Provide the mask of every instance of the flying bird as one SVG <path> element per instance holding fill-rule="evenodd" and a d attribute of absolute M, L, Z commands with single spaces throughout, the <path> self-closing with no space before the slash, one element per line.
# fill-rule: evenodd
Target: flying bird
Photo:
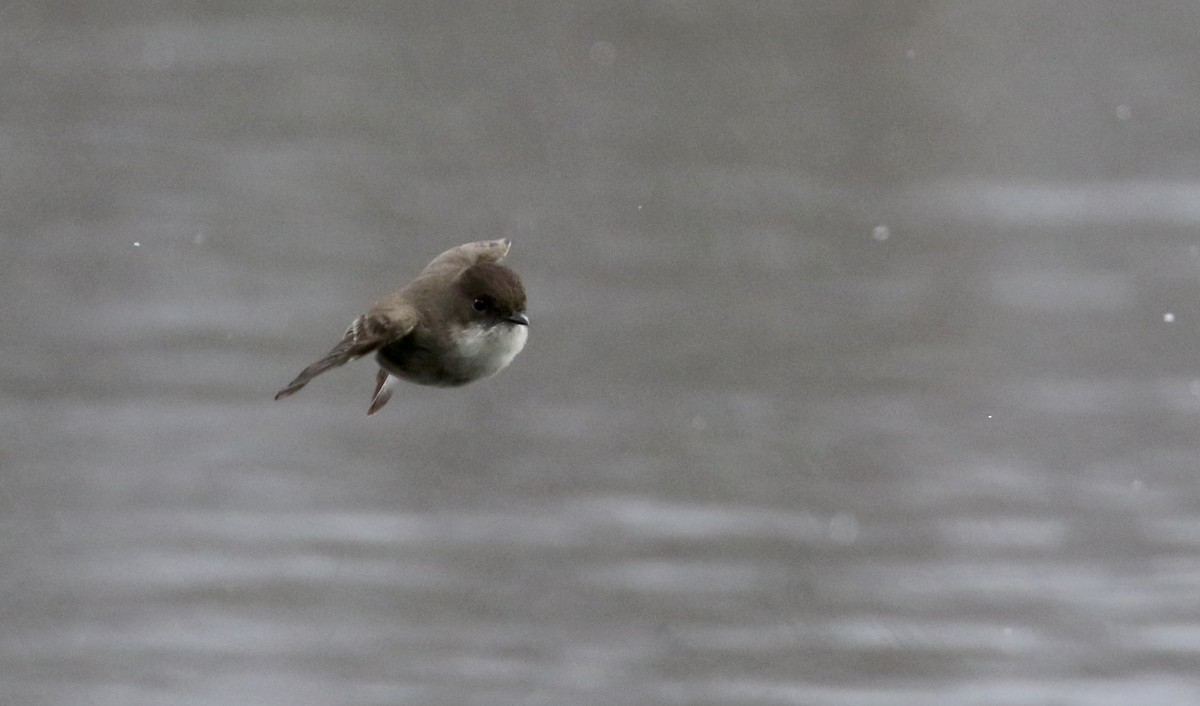
<path fill-rule="evenodd" d="M 417 277 L 401 289 L 376 301 L 367 313 L 356 318 L 339 341 L 324 357 L 310 365 L 274 396 L 277 401 L 295 393 L 320 374 L 373 352 L 379 368 L 368 416 L 378 412 L 391 397 L 399 380 L 425 385 L 448 387 L 459 386 L 493 375 L 508 366 L 525 345 L 530 321 L 525 313 L 526 295 L 520 279 L 513 270 L 499 263 L 507 254 L 512 243 L 506 239 L 468 243 L 448 250 L 432 260 Z"/>

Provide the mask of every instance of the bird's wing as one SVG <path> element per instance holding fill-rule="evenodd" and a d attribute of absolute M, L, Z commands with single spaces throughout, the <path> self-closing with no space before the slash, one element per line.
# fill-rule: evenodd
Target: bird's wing
<path fill-rule="evenodd" d="M 368 416 L 372 415 L 379 411 L 391 398 L 398 382 L 397 378 L 391 375 L 381 367 L 377 372 L 375 389 L 370 406 L 368 410 Z"/>
<path fill-rule="evenodd" d="M 385 299 L 373 307 L 370 312 L 357 318 L 347 330 L 342 339 L 326 356 L 310 365 L 275 396 L 276 401 L 296 393 L 316 376 L 371 352 L 410 333 L 419 320 L 416 310 L 411 306 Z"/>
<path fill-rule="evenodd" d="M 444 252 L 431 261 L 423 271 L 422 276 L 435 273 L 444 272 L 448 273 L 452 276 L 458 272 L 480 262 L 498 262 L 506 256 L 511 246 L 511 242 L 506 238 L 496 240 L 472 242 L 451 249 Z"/>

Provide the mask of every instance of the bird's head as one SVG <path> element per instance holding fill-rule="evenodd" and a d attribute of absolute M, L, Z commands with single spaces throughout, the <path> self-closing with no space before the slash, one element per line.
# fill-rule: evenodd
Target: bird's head
<path fill-rule="evenodd" d="M 526 295 L 522 283 L 514 271 L 502 265 L 492 262 L 480 262 L 465 269 L 455 281 L 455 286 L 460 295 L 461 309 L 465 320 L 488 328 L 500 324 L 528 326 L 529 321 L 525 313 Z"/>

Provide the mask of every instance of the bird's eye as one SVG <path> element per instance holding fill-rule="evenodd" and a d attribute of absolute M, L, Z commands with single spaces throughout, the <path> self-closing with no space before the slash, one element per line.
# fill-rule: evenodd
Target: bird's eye
<path fill-rule="evenodd" d="M 473 303 L 473 308 L 477 311 L 482 312 L 488 308 L 488 302 L 483 298 L 476 298 Z"/>

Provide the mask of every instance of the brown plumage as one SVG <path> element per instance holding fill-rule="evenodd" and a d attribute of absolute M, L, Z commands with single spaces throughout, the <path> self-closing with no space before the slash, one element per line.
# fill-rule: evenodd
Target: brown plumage
<path fill-rule="evenodd" d="M 503 370 L 524 345 L 528 327 L 523 286 L 515 272 L 499 263 L 511 247 L 507 239 L 464 244 L 440 254 L 408 285 L 376 302 L 368 312 L 354 320 L 340 341 L 324 357 L 310 365 L 275 396 L 276 401 L 292 395 L 318 375 L 374 351 L 380 368 L 369 414 L 378 411 L 393 394 L 393 377 L 424 385 L 458 386 Z"/>

